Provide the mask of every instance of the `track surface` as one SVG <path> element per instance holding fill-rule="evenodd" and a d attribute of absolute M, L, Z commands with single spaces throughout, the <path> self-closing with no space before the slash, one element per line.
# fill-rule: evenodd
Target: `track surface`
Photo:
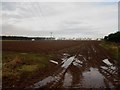
<path fill-rule="evenodd" d="M 119 68 L 118 68 L 116 60 L 114 60 L 110 54 L 105 50 L 101 47 L 100 48 L 99 43 L 91 42 L 82 42 L 79 46 L 74 49 L 75 51 L 75 53 L 71 54 L 69 52 L 65 53 L 63 53 L 63 55 L 59 64 L 58 65 L 56 64 L 58 68 L 54 74 L 38 82 L 33 85 L 33 88 L 119 88 L 120 83 L 119 72 Z"/>

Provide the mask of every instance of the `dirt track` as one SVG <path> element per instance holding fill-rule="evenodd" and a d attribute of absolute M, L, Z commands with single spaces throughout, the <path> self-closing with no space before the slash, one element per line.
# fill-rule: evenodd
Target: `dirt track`
<path fill-rule="evenodd" d="M 18 42 L 14 41 L 10 41 L 8 42 L 4 42 L 2 43 L 3 47 L 3 51 L 9 51 L 28 52 L 47 53 L 52 53 L 56 54 L 57 57 L 50 62 L 56 68 L 55 72 L 51 72 L 51 75 L 45 78 L 43 78 L 43 80 L 37 82 L 33 85 L 29 87 L 36 88 L 119 88 L 120 84 L 120 78 L 119 76 L 120 74 L 118 66 L 118 62 L 114 59 L 110 53 L 101 47 L 99 46 L 100 42 L 94 41 L 37 41 L 33 42 L 29 41 L 24 41 Z"/>
<path fill-rule="evenodd" d="M 63 55 L 61 59 L 61 62 L 56 66 L 58 66 L 58 70 L 51 76 L 47 77 L 41 81 L 38 82 L 33 85 L 33 88 L 119 88 L 120 84 L 119 72 L 119 68 L 118 68 L 116 60 L 113 59 L 110 53 L 105 50 L 101 47 L 100 48 L 99 43 L 93 42 L 82 42 L 78 47 L 74 48 L 74 53 L 70 54 L 69 52 L 65 53 L 62 53 Z"/>

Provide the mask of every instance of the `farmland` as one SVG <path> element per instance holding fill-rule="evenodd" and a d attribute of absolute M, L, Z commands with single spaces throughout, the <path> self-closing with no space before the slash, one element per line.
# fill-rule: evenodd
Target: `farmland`
<path fill-rule="evenodd" d="M 36 52 L 41 53 L 48 53 L 53 52 L 64 49 L 64 48 L 68 48 L 79 44 L 81 42 L 75 41 L 55 41 L 53 40 L 54 41 L 50 40 L 46 41 L 48 40 L 44 40 L 42 41 L 34 41 L 36 42 L 28 41 L 3 41 L 3 51 L 13 51 L 28 52 L 34 52 L 38 53 Z"/>
<path fill-rule="evenodd" d="M 3 47 L 2 48 L 3 53 L 2 57 L 3 67 L 3 87 L 8 87 L 6 88 L 13 87 L 24 87 L 28 86 L 32 83 L 32 84 L 37 80 L 39 80 L 48 75 L 49 74 L 51 74 L 47 71 L 52 71 L 52 67 L 55 66 L 50 63 L 49 62 L 50 59 L 56 58 L 54 53 L 56 53 L 61 50 L 66 51 L 63 49 L 66 49 L 70 47 L 75 46 L 79 44 L 79 42 L 67 41 L 69 42 L 57 41 L 34 41 L 36 42 L 28 41 L 3 41 L 2 44 Z M 32 82 L 25 82 L 28 80 L 31 79 L 32 79 Z M 14 82 L 12 82 L 8 80 L 12 80 Z M 35 77 L 34 80 L 31 78 Z M 20 82 L 24 81 L 24 83 L 22 83 Z M 27 74 L 29 73 L 30 75 Z M 21 85 L 19 84 L 21 83 Z M 27 77 L 29 78 L 26 78 Z M 36 78 L 37 76 L 37 79 Z"/>
<path fill-rule="evenodd" d="M 100 46 L 101 42 L 99 41 L 77 41 L 73 40 L 69 41 L 46 40 L 42 40 L 40 41 L 2 41 L 2 51 L 3 53 L 2 57 L 3 69 L 2 73 L 3 83 L 3 88 L 23 88 L 21 87 L 28 88 L 43 88 L 41 87 L 48 88 L 118 88 L 120 84 L 120 78 L 118 77 L 119 73 L 119 67 L 118 62 L 111 53 L 104 48 Z"/>

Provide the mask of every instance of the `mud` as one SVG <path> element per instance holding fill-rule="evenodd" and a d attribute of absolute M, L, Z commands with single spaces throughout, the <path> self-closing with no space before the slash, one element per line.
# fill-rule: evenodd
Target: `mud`
<path fill-rule="evenodd" d="M 120 80 L 118 71 L 118 65 L 115 63 L 116 61 L 107 51 L 100 47 L 98 43 L 85 42 L 81 44 L 80 43 L 79 48 L 74 49 L 76 52 L 74 55 L 67 52 L 62 54 L 61 63 L 57 66 L 59 66 L 59 68 L 52 77 L 50 81 L 49 79 L 48 82 L 44 87 L 44 88 L 48 87 L 46 88 L 118 88 L 120 84 Z M 36 83 L 35 86 L 37 84 L 37 88 L 41 88 L 43 86 L 41 86 L 48 77 L 39 82 L 41 82 L 42 83 Z M 34 89 L 34 84 L 33 87 Z M 54 78 L 54 81 L 53 79 Z"/>
<path fill-rule="evenodd" d="M 110 52 L 107 51 L 101 47 L 99 46 L 100 42 L 94 41 L 43 41 L 25 42 L 26 41 L 18 42 L 10 41 L 12 42 L 3 42 L 3 51 L 18 51 L 23 52 L 23 51 L 27 53 L 29 52 L 46 53 L 52 53 L 56 54 L 56 58 L 51 60 L 50 61 L 51 64 L 53 64 L 50 72 L 52 73 L 49 75 L 45 75 L 48 77 L 44 77 L 42 80 L 38 80 L 29 87 L 35 89 L 38 88 L 62 88 L 119 88 L 120 86 L 119 67 L 118 63 L 113 57 Z M 55 67 L 55 70 L 51 70 L 54 69 Z"/>

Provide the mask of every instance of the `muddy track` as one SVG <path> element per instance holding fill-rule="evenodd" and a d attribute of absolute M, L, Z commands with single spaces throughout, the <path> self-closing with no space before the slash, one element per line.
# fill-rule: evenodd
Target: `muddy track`
<path fill-rule="evenodd" d="M 110 54 L 110 53 L 105 50 L 101 47 L 100 48 L 99 43 L 93 42 L 84 42 L 78 46 L 80 47 L 78 48 L 76 48 L 76 53 L 73 54 L 75 55 L 70 55 L 69 52 L 67 54 L 63 54 L 63 58 L 61 59 L 61 63 L 58 64 L 59 69 L 51 76 L 47 77 L 41 81 L 38 82 L 33 85 L 33 88 L 119 88 L 120 84 L 120 80 L 118 70 L 119 69 L 116 62 L 115 61 Z"/>

